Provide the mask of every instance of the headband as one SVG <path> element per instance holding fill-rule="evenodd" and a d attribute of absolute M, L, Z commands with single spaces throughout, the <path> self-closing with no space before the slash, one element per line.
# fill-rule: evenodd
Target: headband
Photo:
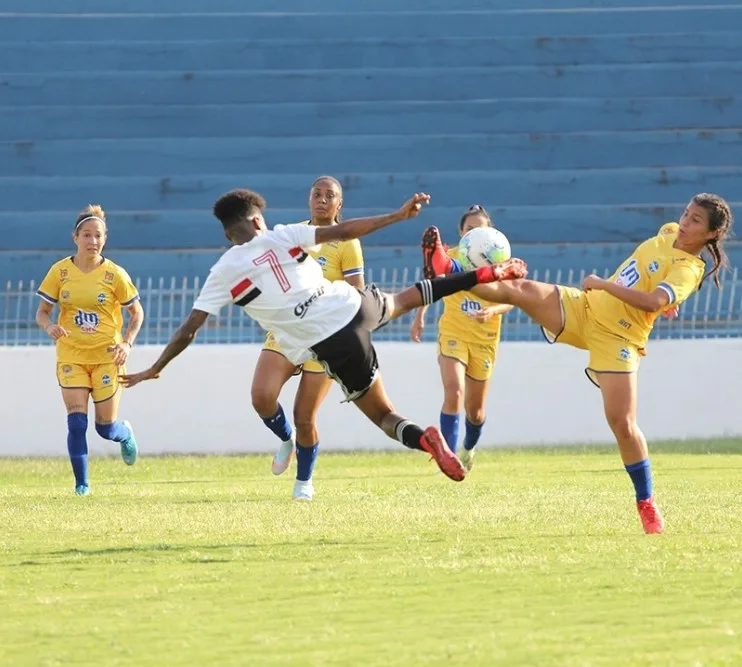
<path fill-rule="evenodd" d="M 106 227 L 106 223 L 105 220 L 101 219 L 100 217 L 94 216 L 88 216 L 79 221 L 76 226 L 74 231 L 77 232 L 80 226 L 85 222 L 91 220 L 96 220 L 100 222 Z"/>

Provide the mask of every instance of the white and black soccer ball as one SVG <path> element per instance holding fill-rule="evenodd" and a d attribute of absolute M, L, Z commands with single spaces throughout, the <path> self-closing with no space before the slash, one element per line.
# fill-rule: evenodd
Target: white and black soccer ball
<path fill-rule="evenodd" d="M 503 233 L 492 227 L 478 227 L 469 231 L 461 238 L 458 248 L 459 259 L 464 270 L 469 271 L 483 266 L 501 263 L 511 258 L 511 250 L 509 241 Z"/>

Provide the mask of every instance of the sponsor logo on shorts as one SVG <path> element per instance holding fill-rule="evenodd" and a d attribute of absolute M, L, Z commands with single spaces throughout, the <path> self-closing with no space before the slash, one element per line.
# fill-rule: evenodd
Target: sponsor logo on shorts
<path fill-rule="evenodd" d="M 631 358 L 631 351 L 627 348 L 622 348 L 619 352 L 619 356 L 621 360 L 625 361 L 629 361 Z"/>
<path fill-rule="evenodd" d="M 111 377 L 107 374 L 102 376 L 101 380 L 103 385 L 106 386 L 110 385 L 111 381 Z"/>
<path fill-rule="evenodd" d="M 489 370 L 491 366 L 491 362 L 489 360 L 485 360 L 483 363 L 483 367 L 485 370 Z"/>
<path fill-rule="evenodd" d="M 97 313 L 93 312 L 87 312 L 79 309 L 74 319 L 75 324 L 77 325 L 82 333 L 96 333 L 99 325 L 99 317 Z"/>
<path fill-rule="evenodd" d="M 650 273 L 654 273 L 658 271 L 660 267 L 659 263 L 656 261 L 652 261 L 648 266 L 648 270 Z"/>
<path fill-rule="evenodd" d="M 69 365 L 64 365 L 62 368 L 62 373 L 65 375 L 70 375 L 72 372 L 72 367 Z"/>
<path fill-rule="evenodd" d="M 294 313 L 298 318 L 303 319 L 311 305 L 321 296 L 324 294 L 324 287 L 321 287 L 316 291 L 305 301 L 296 305 L 294 309 Z"/>
<path fill-rule="evenodd" d="M 105 293 L 99 293 L 97 297 L 97 302 L 100 304 L 104 304 L 106 301 L 106 297 Z"/>
<path fill-rule="evenodd" d="M 447 344 L 449 345 L 447 346 L 452 348 L 457 346 L 457 341 L 452 339 L 449 339 Z"/>

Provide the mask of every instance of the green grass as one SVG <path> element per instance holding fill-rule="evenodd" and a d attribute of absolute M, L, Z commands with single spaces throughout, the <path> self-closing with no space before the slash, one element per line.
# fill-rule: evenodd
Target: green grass
<path fill-rule="evenodd" d="M 432 665 L 663 665 L 742 665 L 742 441 L 662 445 L 653 457 L 657 495 L 669 527 L 664 536 L 643 535 L 628 480 L 614 450 L 597 448 L 481 452 L 471 477 L 459 485 L 445 480 L 421 454 L 323 455 L 316 471 L 317 498 L 311 505 L 290 502 L 292 479 L 271 477 L 268 457 L 210 457 L 144 458 L 131 470 L 112 458 L 91 460 L 92 497 L 77 498 L 65 460 L 0 460 L 0 666 L 212 665 L 393 666 Z"/>

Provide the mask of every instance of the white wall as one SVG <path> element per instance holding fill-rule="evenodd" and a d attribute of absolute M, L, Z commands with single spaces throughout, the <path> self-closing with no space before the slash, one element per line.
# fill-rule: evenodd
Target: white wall
<path fill-rule="evenodd" d="M 173 362 L 161 378 L 125 392 L 120 413 L 134 424 L 142 453 L 205 452 L 272 452 L 276 440 L 252 411 L 249 388 L 260 346 L 194 346 Z M 482 442 L 488 445 L 513 445 L 543 443 L 613 442 L 604 420 L 599 392 L 583 375 L 587 354 L 561 345 L 550 346 L 544 343 L 503 343 L 488 404 L 488 418 Z M 649 439 L 742 435 L 742 339 L 652 342 L 640 373 L 640 423 Z M 0 456 L 64 455 L 66 451 L 66 418 L 55 375 L 54 350 L 49 348 L 0 348 L 0 366 L 4 378 L 0 411 Z M 378 346 L 385 386 L 399 411 L 423 425 L 437 424 L 442 394 L 433 344 L 383 343 Z M 323 449 L 364 449 L 400 446 L 380 433 L 352 404 L 341 404 L 342 393 L 334 386 L 319 415 Z M 162 348 L 137 347 L 132 354 L 129 370 L 140 370 L 157 357 Z M 93 430 L 91 413 L 90 451 L 111 454 L 117 447 L 101 440 Z M 293 378 L 283 392 L 282 403 L 290 411 L 297 380 Z"/>

